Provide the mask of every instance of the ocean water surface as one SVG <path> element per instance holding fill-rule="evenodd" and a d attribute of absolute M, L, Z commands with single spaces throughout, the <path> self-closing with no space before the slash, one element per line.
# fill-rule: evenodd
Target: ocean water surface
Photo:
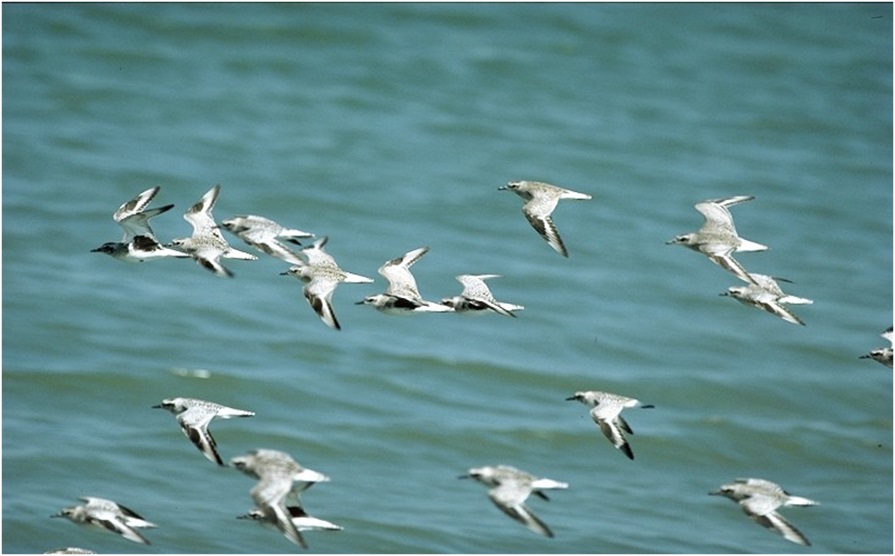
<path fill-rule="evenodd" d="M 289 553 L 298 550 L 277 531 L 235 518 L 251 509 L 251 478 L 209 462 L 184 437 L 171 414 L 150 407 L 166 397 L 193 396 L 257 412 L 254 418 L 213 422 L 211 428 L 225 461 L 254 448 L 280 449 L 333 479 L 302 494 L 309 513 L 343 526 L 343 532 L 307 532 L 311 553 L 892 553 L 892 370 L 859 356 L 886 343 L 878 334 L 893 323 L 892 4 L 24 4 L 3 4 L 2 326 L 2 551 L 27 554 L 73 545 L 101 552 L 212 553 Z M 285 263 L 260 253 L 257 261 L 224 261 L 236 277 L 219 279 L 188 259 L 128 265 L 89 250 L 121 236 L 111 215 L 119 205 L 150 186 L 162 186 L 153 206 L 177 205 L 152 221 L 163 242 L 191 233 L 181 214 L 214 184 L 222 184 L 215 217 L 256 214 L 329 238 L 327 249 L 346 270 L 376 278 L 375 284 L 339 286 L 332 300 L 343 330 L 328 329 L 309 307 Z M 783 289 L 815 303 L 792 308 L 808 325 L 797 326 L 719 295 L 739 280 L 700 255 L 665 242 L 702 224 L 696 202 L 734 195 L 756 196 L 732 209 L 740 235 L 771 249 L 736 256 L 749 270 L 792 280 Z M 387 287 L 376 271 L 383 262 L 422 245 L 432 250 L 412 268 L 424 297 L 436 300 L 459 292 L 456 274 L 498 273 L 490 284 L 497 299 L 526 306 L 515 318 L 447 314 L 393 317 L 354 303 Z M 556 533 L 552 540 L 535 535 L 494 508 L 481 484 L 456 479 L 471 467 L 502 463 L 571 484 L 569 489 L 527 504 Z M 730 501 L 706 493 L 737 477 L 763 477 L 821 505 L 781 510 L 813 543 L 802 548 L 753 523 Z M 149 547 L 49 516 L 83 496 L 111 497 L 155 523 Z M 522 199 L 497 187 L 519 179 L 541 180 L 593 195 L 592 201 L 562 201 L 553 216 L 571 257 L 556 254 L 521 215 Z M 579 389 L 613 391 L 657 406 L 649 411 L 625 410 L 635 461 L 612 448 L 580 404 L 563 401 Z"/>

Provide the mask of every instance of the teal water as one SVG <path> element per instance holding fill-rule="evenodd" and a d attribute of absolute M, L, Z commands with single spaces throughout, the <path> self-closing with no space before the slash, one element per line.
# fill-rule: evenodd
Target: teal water
<path fill-rule="evenodd" d="M 167 396 L 194 396 L 257 412 L 255 418 L 214 422 L 211 427 L 225 460 L 256 447 L 281 449 L 332 478 L 302 496 L 311 513 L 344 526 L 342 533 L 307 532 L 312 552 L 464 553 L 803 552 L 892 553 L 892 370 L 859 356 L 886 342 L 878 335 L 893 322 L 892 9 L 890 4 L 348 4 L 56 4 L 3 4 L 3 439 L 2 550 L 14 554 L 76 545 L 101 552 L 286 553 L 296 549 L 278 532 L 234 518 L 251 508 L 249 477 L 208 463 L 179 431 L 172 415 L 149 408 Z M 164 241 L 190 233 L 180 215 L 214 183 L 223 185 L 215 217 L 254 213 L 329 237 L 328 249 L 348 271 L 377 277 L 375 285 L 341 285 L 333 297 L 342 332 L 323 326 L 279 260 L 229 261 L 235 279 L 218 279 L 190 261 L 169 260 L 130 266 L 89 250 L 121 234 L 110 215 L 121 203 L 154 184 L 162 187 L 154 205 L 177 204 L 153 223 Z M 744 193 L 757 198 L 733 209 L 739 233 L 772 249 L 737 257 L 752 271 L 788 278 L 787 292 L 816 301 L 793 309 L 808 325 L 795 326 L 719 295 L 738 280 L 701 256 L 664 242 L 702 225 L 695 202 Z M 445 315 L 393 318 L 353 303 L 386 287 L 376 270 L 382 262 L 423 244 L 432 251 L 413 268 L 423 295 L 434 299 L 458 293 L 457 273 L 500 273 L 490 284 L 498 299 L 527 306 L 518 317 Z M 571 484 L 569 489 L 529 505 L 555 532 L 553 540 L 537 537 L 493 508 L 482 485 L 455 479 L 469 468 L 501 462 Z M 705 493 L 743 475 L 767 478 L 822 505 L 782 511 L 814 544 L 801 548 L 754 524 L 732 503 Z M 594 195 L 593 201 L 563 201 L 554 218 L 572 256 L 562 259 L 531 229 L 520 213 L 521 199 L 496 187 L 517 179 L 540 179 Z M 85 494 L 116 499 L 157 524 L 148 547 L 49 516 Z M 586 388 L 611 391 L 654 403 L 656 410 L 626 410 L 636 460 L 629 461 L 603 438 L 581 405 L 563 399 Z"/>

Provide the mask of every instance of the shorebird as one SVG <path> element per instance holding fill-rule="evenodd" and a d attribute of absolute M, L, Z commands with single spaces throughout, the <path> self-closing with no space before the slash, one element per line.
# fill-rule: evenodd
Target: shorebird
<path fill-rule="evenodd" d="M 546 183 L 534 181 L 517 181 L 498 187 L 498 190 L 505 190 L 512 191 L 526 201 L 522 209 L 523 213 L 531 225 L 548 243 L 553 249 L 565 257 L 568 257 L 568 252 L 554 224 L 551 216 L 560 199 L 570 199 L 585 200 L 592 199 L 591 195 L 570 190 Z"/>
<path fill-rule="evenodd" d="M 270 219 L 254 215 L 232 217 L 222 222 L 223 227 L 253 247 L 267 254 L 296 265 L 304 263 L 298 255 L 278 240 L 281 238 L 288 242 L 301 246 L 300 239 L 313 237 L 314 234 L 295 229 L 287 228 Z"/>
<path fill-rule="evenodd" d="M 536 517 L 524 503 L 530 495 L 534 494 L 546 500 L 550 499 L 541 491 L 547 489 L 567 489 L 569 484 L 545 478 L 538 478 L 528 473 L 506 465 L 472 468 L 458 478 L 472 478 L 490 487 L 488 494 L 490 500 L 502 511 L 515 520 L 524 525 L 530 530 L 546 537 L 554 537 L 553 533 L 546 524 Z"/>
<path fill-rule="evenodd" d="M 316 483 L 331 480 L 326 475 L 303 467 L 285 452 L 267 449 L 257 449 L 244 456 L 234 457 L 230 462 L 231 466 L 242 471 L 246 474 L 259 479 L 258 483 L 250 490 L 251 497 L 265 519 L 276 526 L 289 540 L 307 549 L 307 544 L 301 534 L 295 521 L 295 510 L 290 508 L 302 508 L 298 494 Z"/>
<path fill-rule="evenodd" d="M 709 495 L 722 495 L 738 503 L 746 514 L 757 523 L 780 534 L 789 541 L 802 545 L 811 545 L 807 538 L 781 515 L 776 510 L 782 506 L 808 506 L 819 505 L 814 501 L 806 498 L 790 495 L 777 484 L 763 479 L 750 478 L 742 479 L 722 485 L 719 490 L 710 492 Z"/>
<path fill-rule="evenodd" d="M 767 246 L 738 237 L 729 207 L 742 202 L 753 200 L 755 196 L 735 196 L 733 197 L 703 201 L 694 206 L 704 217 L 704 224 L 698 231 L 680 235 L 665 243 L 681 245 L 703 254 L 716 264 L 729 271 L 746 282 L 755 283 L 743 266 L 733 258 L 732 253 L 742 251 L 747 252 L 768 250 Z"/>
<path fill-rule="evenodd" d="M 488 311 L 492 311 L 505 316 L 516 317 L 513 311 L 522 310 L 524 306 L 497 301 L 485 282 L 486 279 L 501 277 L 496 274 L 483 274 L 479 275 L 459 275 L 455 277 L 463 286 L 463 290 L 460 295 L 442 299 L 441 304 L 452 308 L 457 312 L 465 312 L 482 313 Z"/>
<path fill-rule="evenodd" d="M 719 295 L 732 297 L 745 305 L 755 307 L 777 316 L 788 322 L 805 326 L 804 322 L 785 307 L 784 304 L 812 304 L 813 300 L 788 295 L 783 292 L 776 280 L 790 283 L 789 279 L 775 278 L 766 275 L 754 273 L 750 273 L 751 283 L 745 286 L 731 287 Z"/>
<path fill-rule="evenodd" d="M 615 447 L 621 450 L 632 461 L 635 457 L 623 432 L 633 434 L 633 431 L 621 415 L 622 409 L 635 407 L 648 408 L 654 408 L 652 404 L 642 404 L 639 400 L 601 391 L 580 391 L 565 399 L 569 401 L 576 400 L 591 408 L 589 412 L 591 416 L 603 433 Z"/>
<path fill-rule="evenodd" d="M 386 278 L 389 283 L 387 290 L 383 293 L 367 297 L 355 304 L 368 304 L 384 313 L 396 315 L 426 312 L 449 312 L 454 310 L 450 307 L 430 301 L 424 300 L 420 294 L 414 277 L 410 271 L 410 267 L 428 252 L 429 247 L 422 247 L 408 252 L 401 256 L 386 262 L 378 269 L 379 274 Z"/>
<path fill-rule="evenodd" d="M 166 257 L 189 258 L 189 254 L 164 247 L 158 241 L 149 223 L 150 219 L 173 208 L 173 204 L 151 209 L 145 209 L 161 188 L 157 186 L 144 191 L 120 206 L 113 215 L 113 219 L 123 228 L 124 232 L 121 240 L 117 242 L 108 242 L 90 251 L 104 253 L 116 259 L 127 262 L 139 262 Z"/>
<path fill-rule="evenodd" d="M 893 345 L 895 345 L 895 338 L 893 338 L 893 327 L 891 326 L 886 330 L 880 336 L 889 341 L 891 345 L 887 347 L 876 348 L 864 355 L 860 356 L 860 358 L 871 358 L 891 368 L 893 367 Z"/>
<path fill-rule="evenodd" d="M 324 530 L 338 531 L 344 528 L 322 519 L 311 516 L 300 506 L 286 506 L 286 512 L 290 517 L 297 531 Z M 264 512 L 258 508 L 254 508 L 246 514 L 237 517 L 237 519 L 245 519 L 265 522 L 272 526 L 276 526 L 276 524 L 269 521 Z"/>
<path fill-rule="evenodd" d="M 63 508 L 61 512 L 50 517 L 65 517 L 74 522 L 86 524 L 112 531 L 131 541 L 149 545 L 149 541 L 135 529 L 140 528 L 152 528 L 156 526 L 128 508 L 110 500 L 96 497 L 81 497 L 84 504 L 70 507 Z"/>
<path fill-rule="evenodd" d="M 207 459 L 220 465 L 224 465 L 216 449 L 216 443 L 208 430 L 209 423 L 216 417 L 227 419 L 234 417 L 248 417 L 255 416 L 254 412 L 231 408 L 215 403 L 192 398 L 177 397 L 162 400 L 161 404 L 153 406 L 153 408 L 163 408 L 174 414 L 184 433 L 203 454 Z"/>
<path fill-rule="evenodd" d="M 348 272 L 340 268 L 333 257 L 322 249 L 328 239 L 325 235 L 301 251 L 308 261 L 291 267 L 280 274 L 296 277 L 304 283 L 303 292 L 304 296 L 310 305 L 326 325 L 337 330 L 342 329 L 335 315 L 332 304 L 332 296 L 339 283 L 372 283 L 373 279 Z"/>
<path fill-rule="evenodd" d="M 212 215 L 212 210 L 220 192 L 220 185 L 215 185 L 200 198 L 184 215 L 184 219 L 192 225 L 193 233 L 191 237 L 174 239 L 171 244 L 182 249 L 193 257 L 198 264 L 221 277 L 232 277 L 233 273 L 219 262 L 221 257 L 226 258 L 246 260 L 256 260 L 257 256 L 232 248 L 223 236 Z"/>

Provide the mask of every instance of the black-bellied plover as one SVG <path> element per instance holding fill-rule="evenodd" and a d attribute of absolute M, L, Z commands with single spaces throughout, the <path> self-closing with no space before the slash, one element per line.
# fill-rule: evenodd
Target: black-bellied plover
<path fill-rule="evenodd" d="M 497 465 L 469 469 L 467 473 L 458 478 L 472 478 L 490 487 L 488 494 L 490 500 L 502 511 L 515 520 L 525 525 L 528 529 L 546 537 L 554 537 L 553 533 L 546 524 L 536 517 L 524 503 L 530 495 L 534 494 L 546 500 L 550 499 L 541 491 L 547 489 L 568 489 L 568 483 L 537 477 L 528 473 L 507 465 Z"/>
<path fill-rule="evenodd" d="M 742 251 L 747 252 L 768 250 L 767 246 L 738 237 L 729 207 L 739 203 L 752 200 L 755 196 L 733 196 L 733 197 L 704 201 L 696 204 L 694 208 L 703 215 L 705 220 L 703 225 L 698 231 L 677 236 L 666 243 L 681 245 L 703 254 L 716 264 L 729 271 L 746 282 L 755 283 L 741 263 L 733 258 L 732 253 Z"/>
<path fill-rule="evenodd" d="M 639 400 L 601 391 L 580 391 L 565 399 L 569 401 L 576 400 L 591 408 L 589 412 L 594 421 L 603 433 L 615 447 L 619 449 L 630 459 L 634 460 L 634 455 L 623 432 L 633 434 L 633 431 L 621 415 L 622 409 L 635 407 L 648 408 L 654 408 L 652 404 L 642 404 Z"/>
<path fill-rule="evenodd" d="M 791 495 L 785 491 L 777 484 L 763 479 L 749 478 L 740 478 L 731 483 L 722 485 L 719 490 L 710 492 L 711 495 L 722 495 L 738 503 L 746 514 L 757 523 L 780 534 L 789 541 L 802 545 L 811 545 L 807 538 L 781 515 L 776 510 L 782 506 L 808 506 L 819 505 L 815 501 L 805 498 Z"/>
<path fill-rule="evenodd" d="M 253 247 L 263 252 L 292 264 L 304 264 L 299 255 L 280 242 L 279 238 L 296 245 L 301 246 L 300 239 L 313 237 L 314 234 L 295 229 L 287 228 L 270 219 L 255 215 L 233 217 L 222 222 L 223 227 Z"/>
<path fill-rule="evenodd" d="M 482 274 L 478 275 L 459 275 L 455 278 L 464 286 L 460 295 L 442 299 L 442 304 L 452 308 L 457 312 L 483 313 L 488 311 L 492 311 L 505 316 L 516 317 L 513 311 L 522 310 L 524 306 L 497 301 L 485 282 L 486 279 L 501 277 L 496 274 Z"/>
<path fill-rule="evenodd" d="M 343 530 L 343 527 L 313 516 L 308 515 L 304 508 L 300 506 L 293 505 L 291 506 L 286 506 L 286 513 L 290 516 L 293 523 L 298 531 L 328 530 L 333 531 L 338 531 Z M 239 519 L 262 521 L 273 527 L 277 526 L 268 520 L 263 511 L 257 508 L 254 508 L 246 514 L 236 517 Z"/>
<path fill-rule="evenodd" d="M 232 408 L 215 403 L 193 398 L 176 397 L 162 400 L 161 404 L 151 407 L 165 409 L 174 414 L 184 433 L 204 455 L 207 459 L 220 465 L 224 464 L 216 449 L 216 443 L 208 430 L 209 423 L 215 418 L 249 417 L 254 416 L 254 412 Z"/>
<path fill-rule="evenodd" d="M 304 296 L 310 305 L 326 325 L 337 330 L 342 329 L 335 315 L 332 304 L 332 296 L 339 283 L 372 283 L 373 279 L 348 272 L 340 268 L 333 257 L 322 249 L 328 238 L 325 236 L 315 241 L 312 245 L 300 250 L 308 261 L 291 267 L 280 274 L 296 277 L 304 283 L 303 292 Z"/>
<path fill-rule="evenodd" d="M 76 523 L 87 524 L 114 532 L 131 541 L 149 545 L 149 541 L 135 529 L 140 528 L 152 528 L 156 526 L 128 508 L 110 500 L 96 497 L 81 497 L 84 504 L 65 508 L 58 514 L 51 517 L 65 517 Z"/>
<path fill-rule="evenodd" d="M 173 204 L 151 209 L 145 209 L 161 188 L 157 186 L 144 191 L 120 206 L 113 215 L 113 219 L 123 228 L 124 232 L 121 240 L 117 242 L 108 242 L 90 251 L 105 253 L 119 260 L 127 262 L 139 262 L 166 257 L 189 258 L 189 254 L 165 247 L 159 243 L 149 223 L 150 219 L 173 208 Z"/>
<path fill-rule="evenodd" d="M 171 245 L 179 248 L 190 254 L 197 262 L 201 266 L 221 277 L 232 277 L 233 273 L 219 262 L 221 257 L 225 258 L 247 260 L 256 260 L 257 256 L 232 248 L 221 233 L 219 228 L 214 219 L 212 211 L 220 192 L 220 185 L 215 185 L 200 198 L 184 215 L 184 219 L 192 225 L 193 233 L 191 237 L 172 240 Z"/>
<path fill-rule="evenodd" d="M 551 216 L 560 199 L 592 200 L 591 195 L 570 190 L 546 183 L 535 181 L 517 181 L 498 187 L 498 190 L 505 190 L 512 191 L 526 201 L 522 209 L 523 213 L 531 225 L 548 243 L 553 249 L 565 257 L 568 257 L 568 252 L 554 224 Z"/>
<path fill-rule="evenodd" d="M 745 305 L 755 307 L 777 316 L 786 321 L 794 324 L 805 325 L 803 321 L 786 308 L 783 304 L 812 304 L 813 300 L 788 295 L 783 292 L 776 280 L 790 282 L 789 280 L 767 276 L 762 274 L 750 273 L 752 280 L 748 285 L 731 287 L 719 295 L 732 297 Z"/>
<path fill-rule="evenodd" d="M 415 279 L 409 268 L 429 251 L 429 247 L 421 247 L 408 252 L 401 256 L 386 262 L 378 269 L 379 274 L 386 278 L 389 284 L 385 292 L 367 297 L 355 304 L 368 304 L 380 311 L 388 314 L 399 315 L 427 312 L 452 312 L 452 308 L 442 304 L 424 300 L 419 292 Z"/>
<path fill-rule="evenodd" d="M 303 467 L 288 454 L 282 451 L 267 449 L 252 450 L 248 455 L 232 458 L 230 462 L 231 466 L 242 471 L 246 474 L 260 480 L 249 492 L 255 504 L 267 521 L 273 524 L 292 542 L 307 549 L 307 544 L 300 533 L 297 524 L 293 521 L 295 511 L 288 508 L 293 507 L 303 508 L 298 494 L 316 483 L 331 480 L 326 475 Z"/>
<path fill-rule="evenodd" d="M 871 358 L 886 366 L 893 368 L 893 345 L 895 345 L 895 339 L 893 339 L 893 327 L 890 327 L 880 335 L 882 337 L 890 342 L 891 346 L 877 348 L 864 355 L 860 356 L 860 358 Z"/>

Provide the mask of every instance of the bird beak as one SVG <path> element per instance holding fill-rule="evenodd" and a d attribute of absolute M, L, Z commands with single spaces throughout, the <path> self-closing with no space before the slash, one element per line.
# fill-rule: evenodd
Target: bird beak
<path fill-rule="evenodd" d="M 459 479 L 467 479 L 471 478 L 471 476 L 467 474 L 466 474 L 456 477 Z"/>
<path fill-rule="evenodd" d="M 565 398 L 566 401 L 573 401 L 578 399 L 574 396 L 569 397 Z"/>

